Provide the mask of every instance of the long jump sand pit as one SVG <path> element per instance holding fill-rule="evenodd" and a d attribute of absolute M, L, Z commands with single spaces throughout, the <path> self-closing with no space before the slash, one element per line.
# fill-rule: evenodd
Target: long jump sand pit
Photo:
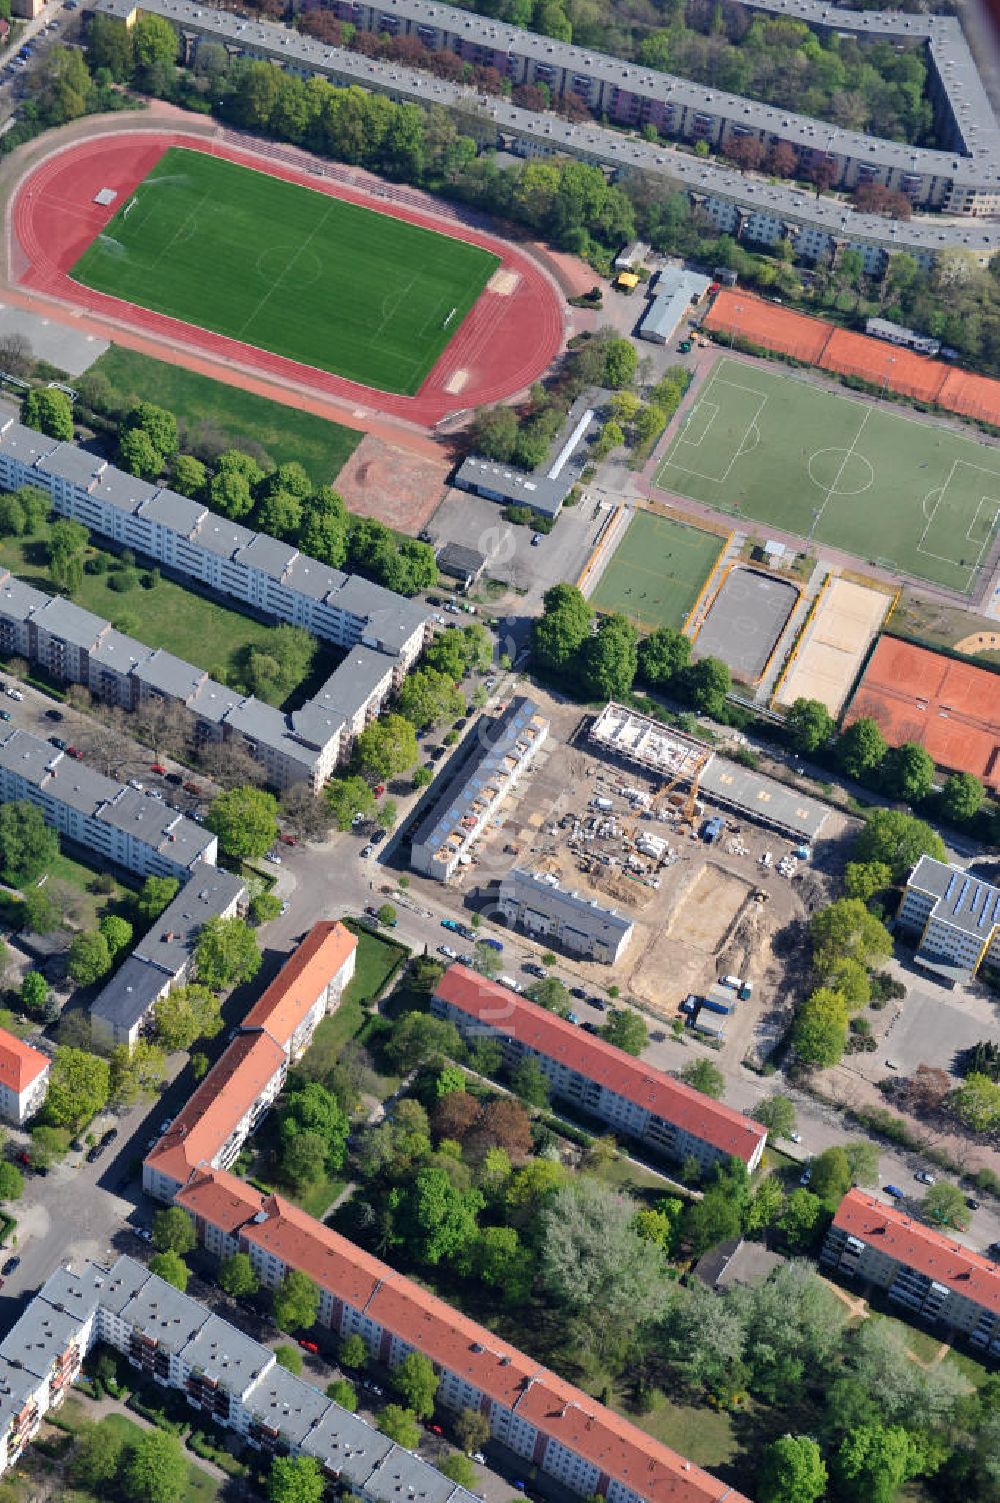
<path fill-rule="evenodd" d="M 705 983 L 707 959 L 721 950 L 736 918 L 752 890 L 751 884 L 709 862 L 699 868 L 675 905 L 668 925 L 658 930 L 630 979 L 630 987 L 637 996 L 665 1014 L 672 1014 L 684 992 L 701 988 Z"/>
<path fill-rule="evenodd" d="M 839 577 L 829 580 L 817 604 L 791 667 L 784 677 L 776 696 L 781 704 L 790 705 L 799 697 L 820 700 L 834 718 L 838 716 L 852 688 L 861 665 L 886 616 L 892 597 L 885 591 Z"/>

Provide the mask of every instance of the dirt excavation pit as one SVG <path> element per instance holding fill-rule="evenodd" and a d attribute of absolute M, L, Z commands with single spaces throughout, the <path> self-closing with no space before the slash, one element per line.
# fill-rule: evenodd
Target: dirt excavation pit
<path fill-rule="evenodd" d="M 700 992 L 715 976 L 716 967 L 710 958 L 720 955 L 744 907 L 750 902 L 753 885 L 707 861 L 694 872 L 693 877 L 674 905 L 667 927 L 656 930 L 630 975 L 628 984 L 632 993 L 659 1014 L 672 1018 L 683 997 L 690 991 Z"/>

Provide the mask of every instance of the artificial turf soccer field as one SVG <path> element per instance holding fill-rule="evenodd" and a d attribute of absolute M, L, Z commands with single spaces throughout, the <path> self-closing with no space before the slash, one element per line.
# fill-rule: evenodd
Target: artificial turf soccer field
<path fill-rule="evenodd" d="M 415 395 L 500 262 L 496 256 L 472 244 L 197 151 L 171 147 L 74 265 L 70 276 L 90 288 L 290 359 L 387 392 Z"/>
<path fill-rule="evenodd" d="M 637 511 L 589 601 L 598 610 L 626 615 L 644 633 L 665 626 L 679 629 L 686 619 L 725 542 L 717 536 L 647 511 Z"/>
<path fill-rule="evenodd" d="M 657 470 L 656 484 L 667 490 L 837 548 L 874 563 L 966 593 L 972 589 L 979 564 L 986 558 L 1000 519 L 1000 453 L 971 437 L 724 357 L 717 364 Z"/>

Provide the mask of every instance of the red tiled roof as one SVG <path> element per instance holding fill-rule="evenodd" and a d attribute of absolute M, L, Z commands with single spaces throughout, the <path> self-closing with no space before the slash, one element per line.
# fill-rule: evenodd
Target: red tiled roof
<path fill-rule="evenodd" d="M 264 1195 L 226 1170 L 195 1171 L 188 1183 L 174 1197 L 174 1202 L 194 1216 L 228 1234 L 232 1234 L 262 1210 L 264 1205 Z"/>
<path fill-rule="evenodd" d="M 875 720 L 891 746 L 911 740 L 922 745 L 940 768 L 970 773 L 995 789 L 1000 789 L 1000 676 L 986 668 L 959 661 L 899 639 L 883 636 L 878 642 L 845 717 L 845 725 L 863 717 Z"/>
<path fill-rule="evenodd" d="M 24 1042 L 5 1030 L 0 1029 L 0 1084 L 20 1095 L 50 1064 L 48 1056 Z"/>
<path fill-rule="evenodd" d="M 279 1196 L 265 1197 L 266 1222 L 244 1224 L 240 1241 L 257 1245 L 275 1254 L 286 1266 L 303 1271 L 320 1287 L 372 1319 L 401 1340 L 427 1354 L 437 1365 L 464 1377 L 481 1392 L 531 1421 L 539 1430 L 655 1503 L 747 1503 L 747 1499 L 503 1340 Z M 213 1170 L 207 1177 L 220 1182 L 231 1178 Z"/>
<path fill-rule="evenodd" d="M 340 922 L 323 921 L 316 924 L 290 957 L 244 1019 L 243 1028 L 262 1028 L 285 1047 L 317 999 L 357 946 L 357 938 Z"/>
<path fill-rule="evenodd" d="M 285 1064 L 285 1052 L 267 1033 L 240 1034 L 228 1047 L 146 1159 L 155 1168 L 185 1183 L 191 1169 L 208 1166 L 227 1141 L 235 1127 Z"/>
<path fill-rule="evenodd" d="M 728 1154 L 749 1163 L 767 1130 L 741 1113 L 703 1095 L 550 1012 L 464 966 L 451 965 L 438 984 L 435 995 L 479 1021 L 561 1063 Z"/>
<path fill-rule="evenodd" d="M 1000 1270 L 989 1260 L 938 1231 L 914 1220 L 901 1211 L 891 1207 L 857 1189 L 851 1189 L 843 1199 L 832 1224 L 856 1237 L 904 1265 L 940 1283 L 995 1314 L 1000 1314 Z"/>

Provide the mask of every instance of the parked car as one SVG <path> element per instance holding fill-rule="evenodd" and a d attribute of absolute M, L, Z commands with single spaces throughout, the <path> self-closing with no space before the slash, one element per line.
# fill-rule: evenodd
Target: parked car
<path fill-rule="evenodd" d="M 67 748 L 67 744 L 65 740 L 57 736 L 52 736 L 48 738 L 50 744 L 57 749 L 64 752 Z"/>
<path fill-rule="evenodd" d="M 603 1012 L 607 1010 L 607 1004 L 603 999 L 595 995 L 589 997 L 589 1004 L 598 1011 Z"/>
<path fill-rule="evenodd" d="M 373 794 L 376 799 L 380 798 L 384 795 L 386 786 L 384 783 L 379 783 L 374 786 L 372 790 Z"/>
<path fill-rule="evenodd" d="M 504 948 L 503 943 L 498 940 L 491 937 L 483 937 L 480 942 L 485 945 L 501 954 Z"/>
<path fill-rule="evenodd" d="M 118 1130 L 113 1127 L 107 1130 L 101 1137 L 100 1142 L 102 1146 L 107 1147 L 117 1139 L 118 1135 Z"/>
<path fill-rule="evenodd" d="M 55 709 L 48 709 L 45 713 L 45 718 L 54 722 L 60 722 L 64 719 L 62 712 Z"/>
<path fill-rule="evenodd" d="M 317 1343 L 306 1338 L 299 1338 L 298 1343 L 302 1349 L 312 1354 L 319 1354 L 319 1349 Z"/>
<path fill-rule="evenodd" d="M 451 932 L 460 932 L 460 925 L 456 920 L 449 918 L 441 919 L 441 927 L 442 927 Z"/>
<path fill-rule="evenodd" d="M 5 710 L 0 710 L 0 720 L 7 722 L 10 722 L 12 719 L 11 713 Z"/>
<path fill-rule="evenodd" d="M 21 1260 L 20 1256 L 15 1255 L 7 1259 L 2 1268 L 2 1273 L 7 1276 L 14 1272 L 20 1266 Z"/>
<path fill-rule="evenodd" d="M 586 1000 L 587 995 L 585 989 L 578 986 L 569 988 L 571 996 L 579 1000 Z"/>
<path fill-rule="evenodd" d="M 444 1432 L 440 1424 L 429 1420 L 424 1420 L 424 1428 L 431 1433 L 439 1436 L 443 1436 Z"/>
<path fill-rule="evenodd" d="M 165 781 L 174 786 L 180 786 L 184 782 L 181 774 L 174 772 L 164 772 Z"/>
<path fill-rule="evenodd" d="M 368 859 L 374 852 L 374 847 L 370 842 L 362 848 L 360 855 L 362 859 Z"/>
<path fill-rule="evenodd" d="M 4 690 L 7 696 L 16 701 L 23 701 L 24 697 L 23 693 L 17 689 L 12 687 L 8 687 Z"/>
<path fill-rule="evenodd" d="M 966 1206 L 972 1210 L 977 1210 L 981 1208 L 981 1202 L 977 1199 L 973 1197 L 966 1197 Z"/>
<path fill-rule="evenodd" d="M 66 748 L 66 755 L 75 760 L 83 760 L 84 753 L 78 748 L 72 745 L 71 745 Z"/>
<path fill-rule="evenodd" d="M 811 1181 L 813 1170 L 811 1164 L 807 1164 L 800 1176 L 799 1182 L 800 1186 L 807 1187 Z"/>
<path fill-rule="evenodd" d="M 477 1452 L 472 1453 L 471 1458 L 473 1461 L 481 1465 L 486 1465 L 486 1459 L 482 1452 L 477 1451 Z"/>
<path fill-rule="evenodd" d="M 906 1200 L 906 1194 L 902 1189 L 892 1184 L 887 1184 L 884 1188 L 886 1194 L 897 1200 Z"/>
<path fill-rule="evenodd" d="M 438 953 L 448 959 L 453 960 L 457 960 L 457 951 L 451 946 L 443 943 L 438 949 Z"/>
<path fill-rule="evenodd" d="M 920 1170 L 915 1173 L 915 1179 L 919 1182 L 926 1185 L 931 1186 L 935 1184 L 936 1180 L 934 1175 L 924 1170 Z"/>
<path fill-rule="evenodd" d="M 582 1027 L 585 1032 L 594 1036 L 599 1036 L 600 1031 L 597 1025 L 591 1021 L 583 1021 Z"/>
<path fill-rule="evenodd" d="M 546 972 L 542 966 L 533 962 L 524 962 L 522 966 L 522 971 L 540 978 L 545 978 Z"/>

